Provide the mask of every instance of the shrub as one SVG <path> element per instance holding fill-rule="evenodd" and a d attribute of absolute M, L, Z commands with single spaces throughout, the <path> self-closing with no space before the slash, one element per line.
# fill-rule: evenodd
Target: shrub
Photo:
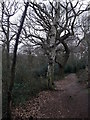
<path fill-rule="evenodd" d="M 20 59 L 20 56 L 17 62 L 16 72 L 15 79 L 14 87 L 13 92 L 13 101 L 14 105 L 18 105 L 20 103 L 22 104 L 30 98 L 36 95 L 42 90 L 46 90 L 47 88 L 47 80 L 45 78 L 47 70 L 47 66 L 45 63 L 42 67 L 42 64 L 40 67 L 40 64 L 38 68 L 33 65 L 32 64 L 32 68 L 30 68 L 28 61 L 25 61 L 23 60 L 27 58 L 24 58 Z"/>
<path fill-rule="evenodd" d="M 17 81 L 19 82 L 15 82 L 13 92 L 13 101 L 14 105 L 18 105 L 20 102 L 22 104 L 30 98 L 37 95 L 41 90 L 46 90 L 47 88 L 47 83 L 46 79 L 39 78 L 41 79 L 29 78 L 31 79 L 27 81 L 26 79 L 26 82 L 19 83 L 21 82 Z"/>
<path fill-rule="evenodd" d="M 73 60 L 67 62 L 66 66 L 65 67 L 65 71 L 64 69 L 65 73 L 75 73 L 79 71 L 81 69 L 85 69 L 87 64 L 86 65 L 86 60 L 82 59 L 78 60 L 79 59 L 73 59 L 72 57 Z"/>
<path fill-rule="evenodd" d="M 79 80 L 79 82 L 81 82 L 82 84 L 82 82 L 86 83 L 88 80 L 88 71 L 87 73 L 86 69 L 82 69 L 77 72 L 77 76 Z"/>

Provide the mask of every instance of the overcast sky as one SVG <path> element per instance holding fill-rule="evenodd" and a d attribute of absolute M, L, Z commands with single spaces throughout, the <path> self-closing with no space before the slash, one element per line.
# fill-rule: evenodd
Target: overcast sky
<path fill-rule="evenodd" d="M 22 13 L 23 11 L 19 10 L 18 13 L 11 17 L 11 21 L 13 22 L 14 21 L 16 20 L 17 21 L 17 19 L 21 19 Z M 29 0 L 29 1 L 36 1 L 38 4 L 39 2 L 44 2 L 46 5 L 48 5 L 49 1 L 56 1 L 56 0 Z M 84 3 L 84 6 L 83 7 L 85 7 L 87 4 L 90 3 L 90 0 L 79 0 L 80 1 L 80 4 L 82 2 Z M 24 0 L 16 0 L 16 1 L 19 1 L 19 3 L 23 3 Z M 8 1 L 8 0 L 0 0 L 0 2 L 3 2 L 3 1 Z M 74 3 L 77 2 L 77 0 L 70 0 L 73 1 Z M 24 10 L 24 7 L 21 8 Z M 27 0 L 25 0 L 26 2 Z M 59 0 L 57 0 L 58 2 Z M 62 0 L 60 0 L 61 2 Z M 65 0 L 63 0 L 64 2 Z M 0 6 L 0 8 L 2 7 Z M 22 5 L 23 6 L 23 4 Z M 10 1 L 10 0 L 9 0 Z M 1 13 L 1 12 L 0 13 Z"/>

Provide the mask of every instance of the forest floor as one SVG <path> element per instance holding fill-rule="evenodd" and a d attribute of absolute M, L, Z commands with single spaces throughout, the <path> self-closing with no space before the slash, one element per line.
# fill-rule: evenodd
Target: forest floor
<path fill-rule="evenodd" d="M 14 119 L 18 120 L 22 118 L 22 120 L 28 120 L 33 117 L 34 118 L 60 118 L 87 118 L 88 116 L 88 89 L 87 89 L 85 84 L 82 84 L 78 82 L 78 78 L 77 78 L 76 74 L 70 74 L 66 76 L 64 80 L 55 81 L 56 89 L 52 91 L 43 91 L 38 94 L 38 96 L 29 101 L 27 101 L 27 103 L 21 107 L 18 107 L 14 109 L 12 113 L 13 113 Z"/>

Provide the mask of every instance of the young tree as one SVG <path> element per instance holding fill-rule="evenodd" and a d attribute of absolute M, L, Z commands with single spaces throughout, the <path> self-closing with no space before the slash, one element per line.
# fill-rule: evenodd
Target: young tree
<path fill-rule="evenodd" d="M 8 103 L 7 108 L 7 120 L 12 120 L 11 116 L 11 112 L 12 98 L 12 92 L 14 84 L 15 72 L 16 63 L 17 53 L 18 46 L 20 34 L 23 26 L 26 14 L 29 2 L 27 2 L 25 6 L 25 9 L 22 15 L 22 17 L 20 23 L 20 27 L 19 25 L 18 31 L 16 35 L 15 43 L 14 47 L 13 56 L 11 68 L 11 72 L 10 83 L 8 89 L 8 102 L 7 105 Z M 6 35 L 6 37 L 8 33 L 5 32 L 5 31 L 4 32 Z M 2 23 L 2 29 L 4 30 L 3 25 Z M 9 40 L 7 37 L 7 39 L 9 44 Z M 8 20 L 9 18 L 11 16 L 8 16 Z M 2 22 L 3 24 L 3 21 Z M 9 30 L 9 27 L 8 28 Z"/>
<path fill-rule="evenodd" d="M 16 25 L 12 23 L 12 22 L 11 20 L 18 11 L 19 9 L 18 4 L 19 3 L 15 1 L 17 0 L 11 0 L 13 1 L 7 0 L 9 1 L 2 1 L 1 4 L 1 10 L 0 19 L 1 23 L 0 28 L 0 43 L 1 43 L 3 48 L 2 53 L 3 51 L 3 57 L 4 55 L 3 60 L 5 57 L 5 61 L 2 62 L 6 64 L 5 67 L 6 65 L 6 72 L 5 76 L 6 74 L 6 78 L 7 79 L 3 80 L 6 86 L 6 89 L 8 89 L 9 82 L 10 76 L 10 50 L 11 44 L 10 46 L 11 42 L 15 39 L 16 34 L 16 30 L 14 29 Z"/>

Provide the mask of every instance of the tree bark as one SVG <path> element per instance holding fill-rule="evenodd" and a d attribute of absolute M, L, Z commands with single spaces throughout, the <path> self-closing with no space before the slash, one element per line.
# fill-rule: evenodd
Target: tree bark
<path fill-rule="evenodd" d="M 48 72 L 47 73 L 48 77 L 47 75 L 48 79 L 48 87 L 49 89 L 53 89 L 54 87 L 54 70 L 55 58 L 56 52 L 55 48 L 56 48 L 55 44 L 56 34 L 56 29 L 54 25 L 52 25 L 51 30 L 49 36 L 49 42 L 48 55 L 47 53 L 48 59 Z M 53 47 L 52 48 L 52 46 L 53 46 Z"/>
<path fill-rule="evenodd" d="M 58 63 L 59 67 L 59 77 L 60 79 L 64 77 L 64 64 L 62 67 L 62 65 Z"/>
<path fill-rule="evenodd" d="M 55 61 L 57 64 L 58 62 L 59 68 L 59 74 L 60 78 L 64 77 L 64 69 L 69 57 L 70 51 L 67 44 L 63 41 L 62 43 L 65 49 L 66 54 L 65 52 L 64 57 L 64 58 L 62 62 L 62 63 L 57 59 L 57 55 Z"/>
<path fill-rule="evenodd" d="M 53 60 L 49 60 L 48 67 L 47 78 L 48 76 L 48 87 L 49 89 L 53 89 L 54 87 L 54 61 Z"/>
<path fill-rule="evenodd" d="M 7 46 L 6 55 L 7 59 L 6 57 L 7 61 L 7 78 L 6 83 L 8 88 L 8 86 L 10 81 L 9 82 L 10 76 L 10 52 L 9 54 L 10 50 L 9 52 L 10 47 L 10 43 L 9 39 L 10 29 L 9 31 L 10 27 L 10 20 L 8 19 L 10 19 L 8 15 L 7 22 L 7 36 L 6 37 L 7 41 L 6 48 Z"/>
<path fill-rule="evenodd" d="M 12 96 L 12 92 L 14 84 L 15 72 L 16 63 L 17 53 L 18 44 L 20 35 L 23 25 L 25 18 L 28 6 L 29 3 L 27 1 L 25 8 L 25 9 L 22 16 L 20 26 L 18 30 L 17 37 L 16 35 L 16 40 L 14 48 L 13 58 L 12 63 L 11 70 L 11 74 L 10 83 L 8 91 L 8 103 L 7 108 L 8 106 L 7 115 L 7 120 L 12 120 L 11 114 L 11 110 Z"/>
<path fill-rule="evenodd" d="M 56 32 L 56 26 L 58 18 L 57 17 L 57 13 L 54 18 L 53 23 L 50 30 L 48 36 L 48 40 L 47 42 L 48 46 L 47 44 L 48 48 L 48 55 L 47 53 L 48 59 L 48 69 L 47 73 L 48 81 L 48 88 L 50 89 L 54 89 L 54 66 L 55 62 L 56 50 L 56 42 L 55 44 L 56 40 L 55 42 L 56 38 L 56 34 L 57 30 Z"/>

